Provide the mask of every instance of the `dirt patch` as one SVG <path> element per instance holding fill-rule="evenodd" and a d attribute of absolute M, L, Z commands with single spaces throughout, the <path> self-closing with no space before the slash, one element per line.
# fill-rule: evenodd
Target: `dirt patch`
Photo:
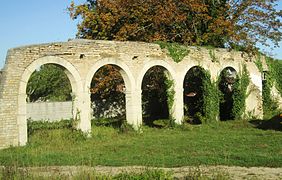
<path fill-rule="evenodd" d="M 49 166 L 45 167 L 25 167 L 17 168 L 18 172 L 39 176 L 43 176 L 47 177 L 52 176 L 66 176 L 70 178 L 80 173 L 87 172 L 94 172 L 98 174 L 107 175 L 116 175 L 122 173 L 128 173 L 132 172 L 136 173 L 140 173 L 147 170 L 153 170 L 157 169 L 159 170 L 163 170 L 167 172 L 171 172 L 173 177 L 176 179 L 183 179 L 188 176 L 189 177 L 196 174 L 200 177 L 202 176 L 209 177 L 218 177 L 218 175 L 223 175 L 229 179 L 260 179 L 277 180 L 275 179 L 282 180 L 282 168 L 255 167 L 251 167 L 225 166 L 208 166 L 190 167 L 164 168 L 160 168 L 140 166 L 113 167 L 101 166 L 91 167 L 85 166 Z M 6 169 L 2 166 L 0 169 Z"/>

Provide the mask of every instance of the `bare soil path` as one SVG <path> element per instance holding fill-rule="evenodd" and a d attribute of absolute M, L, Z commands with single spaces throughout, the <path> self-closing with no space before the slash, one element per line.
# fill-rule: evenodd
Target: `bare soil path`
<path fill-rule="evenodd" d="M 173 173 L 172 174 L 175 179 L 183 179 L 188 175 L 194 174 L 211 177 L 215 177 L 216 174 L 226 175 L 228 178 L 237 180 L 244 179 L 258 179 L 265 180 L 265 179 L 269 180 L 273 179 L 274 180 L 282 180 L 282 168 L 255 167 L 251 167 L 247 168 L 248 167 L 228 166 L 208 166 L 190 167 L 164 168 L 159 168 L 140 166 L 113 167 L 101 166 L 92 167 L 84 166 L 50 166 L 46 167 L 22 167 L 17 169 L 23 173 L 27 173 L 42 176 L 48 176 L 57 175 L 55 176 L 61 175 L 71 177 L 80 173 L 85 172 L 96 172 L 97 174 L 110 175 L 115 175 L 126 172 L 133 172 L 138 173 L 147 170 L 154 169 L 158 169 Z M 3 165 L 0 169 L 4 169 Z"/>

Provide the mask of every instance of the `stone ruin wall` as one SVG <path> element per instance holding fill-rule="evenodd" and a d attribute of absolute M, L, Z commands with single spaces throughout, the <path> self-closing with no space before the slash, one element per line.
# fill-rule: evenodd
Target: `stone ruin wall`
<path fill-rule="evenodd" d="M 26 110 L 26 84 L 32 72 L 37 68 L 46 63 L 53 63 L 58 64 L 66 68 L 66 72 L 70 79 L 75 97 L 73 112 L 74 116 L 79 118 L 78 128 L 85 132 L 91 131 L 90 116 L 90 100 L 89 87 L 94 73 L 102 66 L 108 64 L 113 64 L 119 66 L 126 85 L 126 121 L 136 127 L 142 124 L 141 89 L 142 79 L 148 69 L 157 65 L 162 66 L 168 70 L 175 84 L 175 97 L 173 115 L 177 123 L 181 123 L 183 116 L 183 83 L 185 75 L 192 66 L 201 66 L 205 69 L 210 71 L 212 80 L 216 80 L 222 70 L 226 67 L 233 67 L 239 74 L 244 63 L 250 73 L 251 81 L 250 88 L 252 91 L 246 102 L 247 107 L 245 112 L 252 112 L 254 116 L 262 117 L 262 83 L 261 74 L 254 63 L 253 60 L 239 52 L 235 51 L 228 51 L 225 49 L 213 49 L 216 60 L 215 62 L 210 55 L 210 50 L 199 47 L 189 47 L 190 53 L 179 63 L 174 62 L 165 49 L 161 49 L 159 45 L 140 42 L 97 41 L 85 40 L 75 40 L 73 41 L 43 44 L 27 46 L 11 49 L 8 52 L 0 86 L 0 148 L 11 146 L 25 145 L 27 141 Z"/>

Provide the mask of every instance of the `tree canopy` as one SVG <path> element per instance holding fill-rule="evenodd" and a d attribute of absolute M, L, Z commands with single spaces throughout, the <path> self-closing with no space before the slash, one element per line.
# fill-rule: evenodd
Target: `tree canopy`
<path fill-rule="evenodd" d="M 256 44 L 260 43 L 267 46 L 271 44 L 277 46 L 282 34 L 281 29 L 282 23 L 279 21 L 282 16 L 282 12 L 276 10 L 275 6 L 277 5 L 278 0 L 180 0 L 91 0 L 87 0 L 84 4 L 76 5 L 72 2 L 69 8 L 70 15 L 72 19 L 81 18 L 82 20 L 78 25 L 78 32 L 77 37 L 89 39 L 112 40 L 121 40 L 144 41 L 148 42 L 159 41 L 176 42 L 188 45 L 210 45 L 215 47 L 244 48 L 243 50 L 254 50 Z"/>
<path fill-rule="evenodd" d="M 54 64 L 46 64 L 41 66 L 39 70 L 33 72 L 28 82 L 26 93 L 27 91 L 28 102 L 45 101 L 66 101 L 71 100 L 71 91 L 72 91 L 71 87 L 70 82 L 62 67 Z"/>

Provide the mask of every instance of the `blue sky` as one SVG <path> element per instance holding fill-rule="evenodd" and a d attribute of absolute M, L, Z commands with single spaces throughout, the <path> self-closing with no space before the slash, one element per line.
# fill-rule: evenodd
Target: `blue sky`
<path fill-rule="evenodd" d="M 8 49 L 24 45 L 43 43 L 62 41 L 66 41 L 70 38 L 74 38 L 76 33 L 76 26 L 77 22 L 70 19 L 69 15 L 66 9 L 70 5 L 71 0 L 30 0 L 26 1 L 22 0 L 17 1 L 13 0 L 2 0 L 0 6 L 0 21 L 1 25 L 0 30 L 0 69 L 4 66 L 6 55 Z M 74 0 L 75 3 L 79 4 L 86 1 L 84 0 Z"/>
<path fill-rule="evenodd" d="M 70 4 L 71 0 L 31 0 L 25 1 L 21 0 L 17 1 L 13 0 L 2 0 L 0 8 L 0 21 L 1 25 L 0 32 L 0 69 L 4 66 L 7 49 L 24 45 L 54 42 L 62 41 L 66 41 L 70 38 L 74 38 L 76 33 L 76 26 L 77 22 L 71 20 L 67 11 L 67 6 Z M 276 58 L 282 59 L 282 47 L 272 50 L 271 49 L 271 54 L 275 55 Z M 75 3 L 78 4 L 85 2 L 85 0 L 74 0 Z M 282 9 L 282 2 L 280 2 L 278 6 L 279 9 Z M 282 41 L 279 45 L 282 46 Z"/>

